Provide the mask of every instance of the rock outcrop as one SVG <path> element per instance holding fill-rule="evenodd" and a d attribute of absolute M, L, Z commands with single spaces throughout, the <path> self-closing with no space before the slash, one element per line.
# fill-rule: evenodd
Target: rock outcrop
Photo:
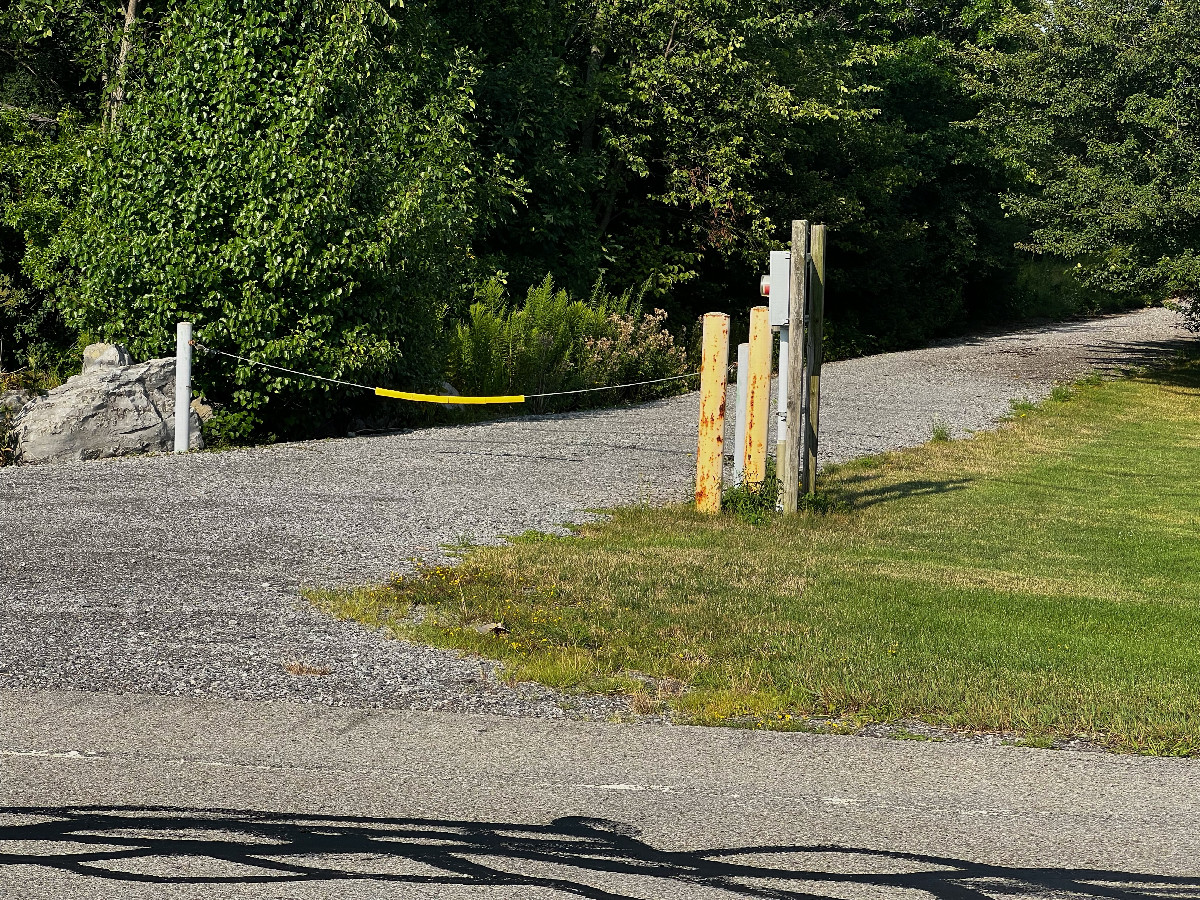
<path fill-rule="evenodd" d="M 112 368 L 129 366 L 133 364 L 133 360 L 128 350 L 123 345 L 100 343 L 88 345 L 83 352 L 83 360 L 82 373 L 86 373 L 95 368 Z"/>
<path fill-rule="evenodd" d="M 15 416 L 28 403 L 36 397 L 31 391 L 19 390 L 0 392 L 0 417 L 6 415 Z"/>
<path fill-rule="evenodd" d="M 84 372 L 24 406 L 13 422 L 17 463 L 46 463 L 93 459 L 172 450 L 174 443 L 174 396 L 175 360 L 171 358 L 154 359 L 140 364 L 129 364 L 128 351 L 118 345 L 91 345 L 85 351 Z M 191 411 L 191 449 L 202 449 L 199 416 Z"/>

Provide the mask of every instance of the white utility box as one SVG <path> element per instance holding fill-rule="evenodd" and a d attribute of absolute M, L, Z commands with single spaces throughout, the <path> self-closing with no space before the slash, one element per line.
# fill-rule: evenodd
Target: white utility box
<path fill-rule="evenodd" d="M 789 320 L 790 300 L 790 263 L 791 255 L 790 251 L 771 251 L 768 281 L 769 289 L 768 293 L 769 323 L 772 327 L 787 325 Z"/>

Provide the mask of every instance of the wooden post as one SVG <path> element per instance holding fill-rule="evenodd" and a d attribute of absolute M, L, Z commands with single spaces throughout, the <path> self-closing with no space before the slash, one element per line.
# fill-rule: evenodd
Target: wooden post
<path fill-rule="evenodd" d="M 697 461 L 697 472 L 695 498 L 697 511 L 714 514 L 720 512 L 723 462 L 723 449 L 729 345 L 729 315 L 709 312 L 703 319 L 703 331 Z"/>
<path fill-rule="evenodd" d="M 805 449 L 805 494 L 815 494 L 816 487 L 821 369 L 823 361 L 823 324 L 825 281 L 826 225 L 814 225 L 811 231 L 811 244 L 812 266 L 810 274 L 810 308 L 807 345 L 808 365 Z"/>
<path fill-rule="evenodd" d="M 806 302 L 806 262 L 809 250 L 810 224 L 805 220 L 794 220 L 792 224 L 791 248 L 789 330 L 788 389 L 785 452 L 781 467 L 782 512 L 797 513 L 800 476 L 803 401 L 805 396 L 804 384 L 805 350 L 803 319 Z"/>
<path fill-rule="evenodd" d="M 746 415 L 743 482 L 748 485 L 762 484 L 766 474 L 767 443 L 770 391 L 770 375 L 773 339 L 769 319 L 769 307 L 759 306 L 751 309 L 750 322 Z M 739 369 L 739 382 L 744 376 Z"/>
<path fill-rule="evenodd" d="M 783 511 L 783 499 L 782 482 L 784 462 L 786 455 L 788 377 L 789 353 L 789 326 L 785 324 L 779 327 L 778 384 L 776 419 L 777 425 L 776 462 L 777 484 L 780 488 L 776 506 L 777 511 Z"/>

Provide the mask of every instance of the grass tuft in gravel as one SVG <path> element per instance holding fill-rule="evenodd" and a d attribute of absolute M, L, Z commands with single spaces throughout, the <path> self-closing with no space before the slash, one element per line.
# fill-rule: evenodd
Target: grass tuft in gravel
<path fill-rule="evenodd" d="M 793 518 L 741 514 L 707 518 L 685 507 L 623 509 L 568 538 L 527 535 L 505 546 L 472 550 L 459 566 L 426 569 L 377 589 L 313 593 L 314 602 L 335 614 L 380 626 L 403 638 L 501 659 L 508 679 L 540 681 L 563 690 L 628 691 L 641 711 L 669 708 L 692 722 L 794 728 L 813 715 L 853 724 L 915 720 L 952 729 L 1017 732 L 1032 746 L 1079 737 L 1116 749 L 1159 754 L 1200 753 L 1200 640 L 1200 501 L 1200 364 L 1190 363 L 1152 377 L 1078 384 L 1038 406 L 1017 403 L 1006 427 L 965 440 L 944 441 L 826 469 L 822 510 Z M 473 626 L 502 622 L 508 633 L 480 632 Z"/>

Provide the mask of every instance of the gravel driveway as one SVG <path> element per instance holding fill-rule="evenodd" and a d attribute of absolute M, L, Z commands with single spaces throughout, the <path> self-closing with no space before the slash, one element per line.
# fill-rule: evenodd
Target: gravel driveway
<path fill-rule="evenodd" d="M 0 688 L 36 687 L 258 699 L 289 698 L 339 704 L 551 716 L 608 714 L 620 701 L 607 698 L 565 700 L 538 686 L 507 689 L 479 661 L 392 641 L 355 625 L 330 621 L 297 598 L 300 585 L 377 582 L 415 558 L 436 559 L 445 543 L 481 541 L 585 519 L 591 509 L 625 503 L 684 500 L 692 489 L 698 400 L 691 394 L 643 406 L 206 454 L 131 458 L 66 465 L 0 469 Z M 1156 310 L 960 340 L 925 349 L 829 364 L 824 381 L 822 461 L 832 461 L 925 442 L 937 421 L 960 433 L 987 427 L 1008 411 L 1011 399 L 1044 397 L 1055 383 L 1087 373 L 1146 364 L 1192 339 L 1168 310 Z M 327 677 L 291 677 L 281 664 L 290 659 L 333 669 Z"/>

